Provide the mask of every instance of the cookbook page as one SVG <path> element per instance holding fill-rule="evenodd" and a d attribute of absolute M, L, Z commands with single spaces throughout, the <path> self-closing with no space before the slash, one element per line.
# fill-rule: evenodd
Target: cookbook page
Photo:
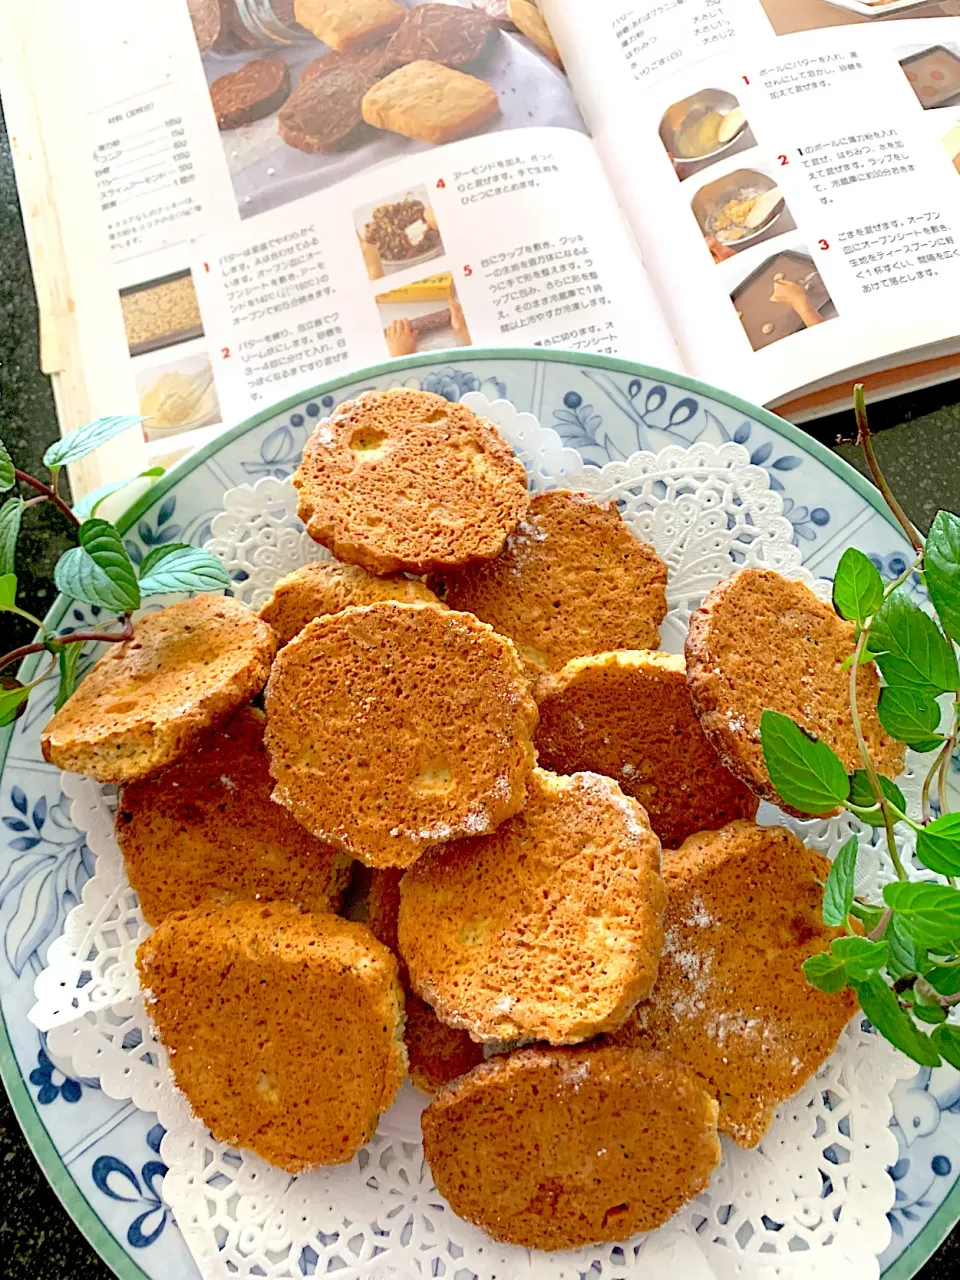
<path fill-rule="evenodd" d="M 63 217 L 82 219 L 90 255 L 100 253 L 104 316 L 114 308 L 125 338 L 115 363 L 139 405 L 153 456 L 199 442 L 227 422 L 344 370 L 415 352 L 480 345 L 543 345 L 602 352 L 644 352 L 659 364 L 678 365 L 676 348 L 544 27 L 499 22 L 469 0 L 173 0 L 158 6 L 142 0 L 100 0 L 93 7 L 46 0 L 32 14 Z"/>
<path fill-rule="evenodd" d="M 960 17 L 855 22 L 776 36 L 766 13 L 752 0 L 701 0 L 681 6 L 680 29 L 668 23 L 671 7 L 657 8 L 655 19 L 608 0 L 595 0 L 589 24 L 570 5 L 547 0 L 547 11 L 599 149 L 629 215 L 687 364 L 699 375 L 769 405 L 856 367 L 865 372 L 909 351 L 930 357 L 957 348 L 960 328 Z M 580 83 L 590 80 L 594 90 L 579 94 Z"/>

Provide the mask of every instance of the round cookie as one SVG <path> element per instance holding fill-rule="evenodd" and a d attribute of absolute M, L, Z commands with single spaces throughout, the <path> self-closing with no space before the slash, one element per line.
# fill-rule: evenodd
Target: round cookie
<path fill-rule="evenodd" d="M 434 394 L 400 388 L 365 395 L 340 405 L 332 417 L 317 424 L 292 481 L 299 491 L 298 513 L 311 537 L 331 549 L 338 558 L 381 574 L 404 570 L 419 573 L 496 557 L 528 506 L 525 469 L 492 425 L 464 406 Z"/>
<path fill-rule="evenodd" d="M 279 652 L 266 692 L 267 743 L 275 797 L 308 830 L 372 866 L 406 866 L 432 844 L 468 834 L 490 832 L 522 806 L 535 756 L 532 741 L 537 715 L 512 644 L 472 617 L 432 604 L 382 602 L 315 619 Z"/>
<path fill-rule="evenodd" d="M 339 611 L 351 605 L 364 605 L 384 600 L 394 600 L 402 602 L 437 602 L 437 597 L 424 583 L 398 574 L 378 577 L 357 566 L 328 561 L 314 561 L 277 580 L 270 598 L 260 609 L 259 616 L 273 628 L 281 645 L 285 645 L 314 618 Z"/>
<path fill-rule="evenodd" d="M 651 547 L 640 542 L 624 523 L 615 505 L 564 490 L 553 490 L 534 496 L 527 514 L 497 559 L 450 576 L 442 575 L 445 601 L 451 608 L 468 610 L 514 640 L 522 657 L 537 668 L 556 670 L 575 657 L 620 649 L 656 648 L 659 642 L 658 626 L 666 614 L 666 566 Z"/>
<path fill-rule="evenodd" d="M 535 741 L 541 766 L 565 774 L 586 770 L 614 777 L 623 792 L 641 802 L 664 849 L 675 848 L 694 832 L 718 828 L 735 819 L 756 817 L 758 798 L 722 765 L 695 717 L 685 677 L 683 656 L 651 651 L 622 651 L 571 660 L 560 672 L 545 678 L 538 691 L 539 720 Z"/>
<path fill-rule="evenodd" d="M 800 966 L 809 956 L 824 951 L 843 931 L 824 927 L 821 914 L 822 886 L 829 872 L 829 860 L 804 846 L 789 829 L 736 821 L 719 831 L 695 835 L 664 859 L 663 875 L 667 890 L 664 949 L 654 993 L 611 1038 L 612 1043 L 657 1049 L 693 1066 L 720 1102 L 718 1128 L 744 1147 L 756 1146 L 772 1121 L 776 1106 L 797 1092 L 833 1052 L 839 1036 L 858 1008 L 851 990 L 826 995 L 809 984 Z"/>
<path fill-rule="evenodd" d="M 236 599 L 215 594 L 201 594 L 138 618 L 131 642 L 113 645 L 42 731 L 41 742 L 44 759 L 68 771 L 84 773 L 101 782 L 124 783 L 146 776 L 175 760 L 205 731 L 262 690 L 278 645 L 272 629 Z"/>
<path fill-rule="evenodd" d="M 272 785 L 263 738 L 265 720 L 262 712 L 247 706 L 156 776 L 122 787 L 116 813 L 116 833 L 131 884 L 138 894 L 144 918 L 154 926 L 171 912 L 188 910 L 205 903 L 222 905 L 235 899 L 286 900 L 314 913 L 338 909 L 350 876 L 350 860 L 300 827 L 286 810 L 271 801 Z"/>
<path fill-rule="evenodd" d="M 591 1045 L 564 1049 L 532 1048 L 493 1058 L 442 1090 L 423 1113 L 421 1121 L 425 1155 L 439 1191 L 456 1213 L 497 1240 L 530 1248 L 556 1251 L 608 1241 L 622 1241 L 664 1223 L 706 1187 L 722 1153 L 716 1127 L 717 1104 L 690 1070 L 662 1054 L 610 1046 Z"/>
<path fill-rule="evenodd" d="M 293 904 L 245 902 L 169 915 L 138 948 L 137 965 L 152 1018 L 169 1053 L 170 1068 L 193 1111 L 220 1141 L 247 1148 L 291 1173 L 319 1165 L 345 1163 L 374 1133 L 380 1114 L 390 1106 L 405 1073 L 402 1000 L 395 959 L 363 926 L 329 914 L 301 913 Z"/>
<path fill-rule="evenodd" d="M 613 780 L 586 773 L 563 778 L 537 768 L 531 778 L 525 808 L 492 835 L 454 842 L 430 852 L 404 876 L 400 890 L 399 944 L 414 991 L 432 1006 L 441 1020 L 482 1041 L 545 1040 L 553 1044 L 573 1043 L 621 1025 L 637 1001 L 647 996 L 655 980 L 663 936 L 664 889 L 659 874 L 660 847 L 639 804 L 623 795 Z"/>
<path fill-rule="evenodd" d="M 692 615 L 685 647 L 688 681 L 695 709 L 702 726 L 724 764 L 760 796 L 803 818 L 806 814 L 783 804 L 771 782 L 762 753 L 759 718 L 766 707 L 783 713 L 831 747 L 850 773 L 862 766 L 849 708 L 849 673 L 842 666 L 855 650 L 855 625 L 838 617 L 832 606 L 820 600 L 807 586 L 770 570 L 747 568 L 720 582 Z M 868 662 L 858 671 L 858 701 L 864 736 L 878 772 L 894 778 L 904 768 L 905 748 L 884 733 L 876 712 L 880 684 L 875 666 Z"/>

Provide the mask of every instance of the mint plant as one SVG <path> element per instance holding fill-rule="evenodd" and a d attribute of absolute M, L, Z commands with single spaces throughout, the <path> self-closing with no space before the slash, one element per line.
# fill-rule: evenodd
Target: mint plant
<path fill-rule="evenodd" d="M 49 483 L 18 470 L 2 441 L 0 445 L 0 495 L 7 494 L 0 507 L 0 611 L 24 617 L 38 627 L 38 639 L 0 656 L 0 727 L 9 724 L 24 710 L 32 689 L 56 674 L 60 681 L 54 707 L 59 709 L 75 689 L 79 656 L 85 642 L 126 643 L 134 634 L 132 615 L 147 597 L 163 593 L 220 590 L 230 586 L 225 566 L 211 554 L 184 544 L 168 544 L 151 550 L 137 568 L 132 561 L 115 526 L 96 514 L 104 500 L 130 482 L 125 480 L 102 486 L 71 508 L 59 493 L 58 478 L 63 466 L 87 455 L 106 441 L 140 421 L 138 417 L 112 416 L 95 419 L 52 444 L 42 459 L 49 472 Z M 55 567 L 55 582 L 60 592 L 72 599 L 100 607 L 115 615 L 118 630 L 75 631 L 56 635 L 45 623 L 17 605 L 16 548 L 24 509 L 41 502 L 51 502 L 59 508 L 75 530 L 78 545 L 63 553 Z M 5 672 L 26 657 L 46 651 L 51 661 L 26 685 Z M 13 490 L 19 483 L 36 492 L 26 500 Z M 162 467 L 141 472 L 146 478 L 162 474 Z"/>
<path fill-rule="evenodd" d="M 960 1026 L 947 1021 L 951 1009 L 960 1001 L 960 813 L 949 812 L 948 776 L 960 729 L 960 674 L 956 646 L 960 641 L 960 518 L 941 510 L 923 539 L 891 492 L 875 457 L 861 387 L 854 389 L 859 443 L 878 487 L 911 544 L 915 558 L 895 581 L 886 585 L 872 562 L 861 551 L 849 547 L 838 562 L 832 598 L 837 613 L 855 624 L 856 647 L 847 660 L 851 717 L 863 765 L 850 776 L 833 750 L 783 714 L 767 708 L 761 716 L 761 742 L 767 768 L 777 793 L 790 806 L 815 816 L 843 809 L 884 832 L 885 845 L 896 879 L 884 887 L 881 902 L 869 903 L 854 896 L 859 842 L 854 835 L 838 850 L 823 890 L 822 914 L 825 925 L 846 930 L 826 952 L 810 957 L 802 966 L 809 983 L 828 993 L 851 987 L 875 1029 L 919 1064 L 934 1067 L 945 1061 L 960 1069 Z M 920 813 L 912 815 L 897 784 L 877 771 L 863 736 L 858 698 L 858 670 L 866 661 L 876 662 L 883 678 L 877 713 L 886 733 L 915 750 L 932 756 L 922 787 Z M 916 858 L 930 875 L 911 882 L 896 845 L 897 828 L 909 827 L 916 835 Z M 924 611 L 906 594 L 905 585 L 914 574 L 926 585 L 935 616 Z"/>

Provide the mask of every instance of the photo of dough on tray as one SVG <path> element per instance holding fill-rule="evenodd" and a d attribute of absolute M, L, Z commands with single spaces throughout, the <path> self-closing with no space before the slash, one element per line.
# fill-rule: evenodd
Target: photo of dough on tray
<path fill-rule="evenodd" d="M 691 207 L 714 261 L 720 262 L 730 258 L 744 249 L 796 229 L 796 224 L 774 177 L 760 168 L 735 170 L 702 186 L 692 198 Z"/>
<path fill-rule="evenodd" d="M 374 280 L 424 263 L 442 255 L 445 251 L 436 219 L 426 188 L 420 185 L 407 191 L 393 194 L 372 204 L 365 205 L 354 212 L 354 224 L 369 279 Z"/>
<path fill-rule="evenodd" d="M 900 66 L 923 109 L 928 110 L 960 105 L 960 45 L 950 43 L 934 45 L 919 49 L 915 47 L 896 51 Z"/>
<path fill-rule="evenodd" d="M 536 125 L 585 129 L 542 15 L 532 0 L 476 4 L 469 0 L 191 0 L 190 13 L 240 215 L 247 218 L 330 186 L 352 174 L 394 158 L 483 132 Z"/>
<path fill-rule="evenodd" d="M 682 180 L 727 157 L 756 146 L 756 141 L 743 110 L 734 94 L 720 88 L 705 88 L 671 105 L 662 117 L 659 130 L 661 140 L 678 176 Z"/>
<path fill-rule="evenodd" d="M 743 279 L 730 293 L 739 320 L 755 352 L 771 344 L 836 317 L 838 312 L 812 259 L 804 245 L 793 249 L 783 250 L 769 257 Z"/>
<path fill-rule="evenodd" d="M 450 272 L 433 275 L 376 296 L 377 303 L 388 352 L 391 357 L 403 356 L 425 351 L 473 345 Z"/>

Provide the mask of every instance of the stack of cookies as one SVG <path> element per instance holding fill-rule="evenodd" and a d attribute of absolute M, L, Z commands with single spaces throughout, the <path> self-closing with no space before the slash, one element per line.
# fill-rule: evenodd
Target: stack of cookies
<path fill-rule="evenodd" d="M 830 744 L 852 769 L 858 761 L 844 693 L 854 630 L 804 586 L 766 570 L 744 568 L 712 590 L 692 619 L 684 657 L 658 651 L 668 567 L 628 529 L 615 506 L 563 489 L 530 496 L 523 467 L 489 422 L 435 394 L 402 389 L 365 394 L 317 425 L 294 479 L 307 532 L 336 556 L 281 578 L 258 617 L 233 600 L 201 595 L 141 619 L 133 642 L 103 659 L 44 731 L 46 758 L 120 787 L 116 834 L 152 933 L 140 947 L 137 967 L 177 1083 L 217 1139 L 253 1150 L 290 1172 L 349 1160 L 372 1134 L 406 1073 L 433 1098 L 423 1114 L 424 1149 L 438 1187 L 455 1211 L 500 1241 L 549 1250 L 624 1239 L 662 1223 L 705 1187 L 721 1155 L 719 1133 L 746 1147 L 760 1142 L 777 1108 L 820 1068 L 856 1007 L 850 991 L 829 995 L 807 985 L 800 964 L 838 935 L 823 925 L 819 900 L 829 864 L 784 827 L 755 824 L 759 799 L 774 797 L 758 738 L 762 710 L 779 709 Z M 868 663 L 860 681 L 862 727 L 883 773 L 896 775 L 904 760 L 876 718 L 878 678 Z"/>

